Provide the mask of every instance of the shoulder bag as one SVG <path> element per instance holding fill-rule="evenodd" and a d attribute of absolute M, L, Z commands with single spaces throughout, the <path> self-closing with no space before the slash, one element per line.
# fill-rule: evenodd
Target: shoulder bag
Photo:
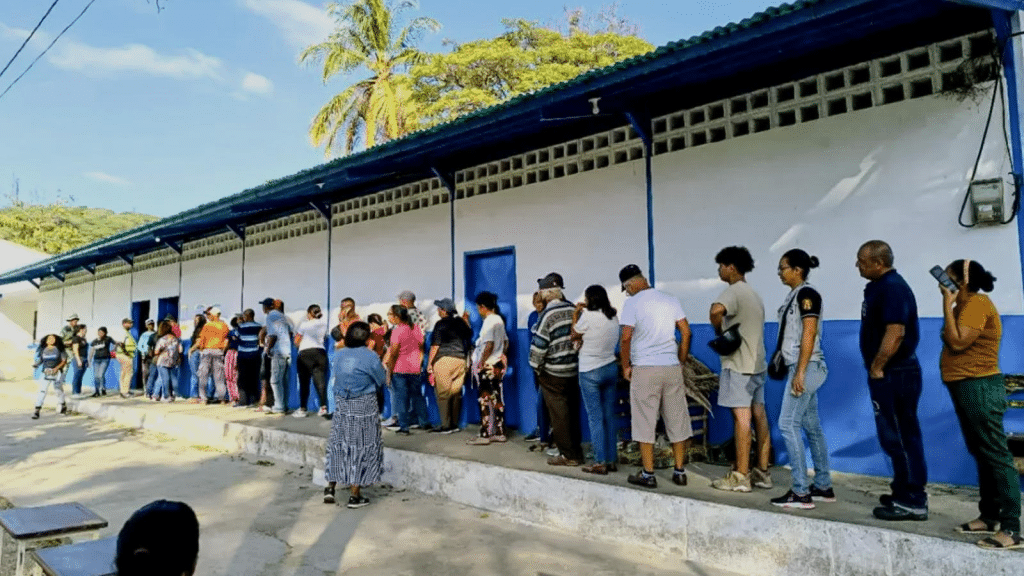
<path fill-rule="evenodd" d="M 797 295 L 796 292 L 787 303 L 780 321 L 779 330 L 776 348 L 768 364 L 767 372 L 769 377 L 776 380 L 784 380 L 787 378 L 789 369 L 783 357 L 782 351 L 787 317 L 791 307 Z"/>

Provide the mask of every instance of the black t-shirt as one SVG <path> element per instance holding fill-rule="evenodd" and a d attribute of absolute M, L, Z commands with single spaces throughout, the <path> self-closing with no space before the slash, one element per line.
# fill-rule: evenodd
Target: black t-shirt
<path fill-rule="evenodd" d="M 114 341 L 108 336 L 101 338 L 103 339 L 98 338 L 92 341 L 91 345 L 94 360 L 102 360 L 111 358 L 110 348 Z"/>
<path fill-rule="evenodd" d="M 76 343 L 78 346 L 78 357 L 83 360 L 88 359 L 89 348 L 89 344 L 87 340 L 79 336 L 73 336 L 68 346 L 69 352 L 73 352 L 73 348 Z"/>
<path fill-rule="evenodd" d="M 865 286 L 860 335 L 860 347 L 866 367 L 870 367 L 881 345 L 888 324 L 902 324 L 905 328 L 905 334 L 901 345 L 888 364 L 889 367 L 899 366 L 914 357 L 919 340 L 919 321 L 915 296 L 907 283 L 895 270 L 891 270 L 878 279 L 870 282 Z"/>
<path fill-rule="evenodd" d="M 437 322 L 434 327 L 431 338 L 431 346 L 439 346 L 435 360 L 444 357 L 450 357 L 464 359 L 468 355 L 470 343 L 472 336 L 472 330 L 462 318 L 446 317 Z"/>

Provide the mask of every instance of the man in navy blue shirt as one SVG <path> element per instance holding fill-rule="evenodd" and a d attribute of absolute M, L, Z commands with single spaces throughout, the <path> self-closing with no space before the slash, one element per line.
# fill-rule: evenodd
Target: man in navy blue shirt
<path fill-rule="evenodd" d="M 926 491 L 927 473 L 922 436 L 917 411 L 922 388 L 921 369 L 916 354 L 919 337 L 919 325 L 916 301 L 911 288 L 893 267 L 894 259 L 890 246 L 882 240 L 866 242 L 858 251 L 857 266 L 862 277 L 870 281 L 864 290 L 860 336 L 860 346 L 865 366 L 868 370 L 868 385 L 874 408 L 877 432 L 882 449 L 891 459 L 894 475 L 891 485 L 892 494 L 880 497 L 881 506 L 874 509 L 874 515 L 881 520 L 927 520 L 928 512 Z"/>

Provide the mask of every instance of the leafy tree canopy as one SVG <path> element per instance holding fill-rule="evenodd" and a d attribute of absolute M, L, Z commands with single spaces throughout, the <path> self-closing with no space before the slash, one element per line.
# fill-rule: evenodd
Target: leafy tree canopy
<path fill-rule="evenodd" d="M 621 26 L 608 26 L 601 29 L 590 29 L 579 26 L 579 18 L 569 14 L 569 28 L 561 31 L 522 19 L 502 20 L 507 32 L 495 38 L 455 45 L 451 53 L 431 55 L 427 61 L 411 67 L 412 96 L 417 105 L 420 118 L 420 127 L 428 127 L 497 104 L 515 96 L 569 80 L 585 72 L 651 51 L 654 46 L 635 35 L 635 30 L 622 31 Z"/>
<path fill-rule="evenodd" d="M 0 209 L 0 238 L 14 242 L 50 254 L 58 254 L 144 224 L 157 220 L 154 216 L 135 213 L 118 213 L 105 209 L 70 206 L 62 200 L 44 204 L 33 204 L 14 199 L 11 205 Z"/>

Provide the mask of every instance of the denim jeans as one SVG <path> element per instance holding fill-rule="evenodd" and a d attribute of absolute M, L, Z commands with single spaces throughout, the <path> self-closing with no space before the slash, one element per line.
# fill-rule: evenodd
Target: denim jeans
<path fill-rule="evenodd" d="M 804 393 L 798 397 L 792 395 L 792 381 L 797 369 L 795 365 L 789 366 L 789 377 L 783 391 L 782 404 L 778 424 L 785 443 L 792 471 L 792 492 L 801 496 L 809 494 L 810 484 L 807 473 L 805 451 L 801 429 L 806 433 L 815 471 L 814 485 L 820 489 L 824 490 L 832 487 L 830 472 L 828 448 L 818 414 L 818 391 L 827 379 L 827 368 L 823 361 L 813 361 L 808 364 L 805 375 Z"/>
<path fill-rule="evenodd" d="M 579 381 L 583 402 L 587 412 L 589 427 L 595 462 L 600 463 L 617 463 L 617 430 L 615 413 L 616 387 L 618 379 L 618 364 L 613 362 L 593 370 L 579 373 Z"/>
<path fill-rule="evenodd" d="M 893 480 L 891 486 L 894 503 L 916 511 L 927 510 L 927 495 L 925 491 L 927 480 L 927 469 L 924 452 L 922 434 L 917 413 L 918 405 L 922 390 L 922 377 L 920 365 L 915 356 L 896 366 L 886 368 L 883 379 L 868 379 L 870 395 L 873 403 L 878 439 L 883 450 L 891 460 L 893 469 Z"/>
<path fill-rule="evenodd" d="M 99 391 L 106 388 L 106 375 L 110 359 L 94 359 L 92 365 L 94 380 L 95 390 Z"/>
<path fill-rule="evenodd" d="M 396 373 L 392 375 L 393 413 L 397 418 L 400 430 L 408 430 L 410 425 L 410 417 L 415 417 L 418 424 L 422 427 L 429 425 L 429 420 L 425 398 L 422 392 L 421 374 L 400 374 Z"/>
<path fill-rule="evenodd" d="M 178 387 L 178 378 L 179 366 L 172 367 L 154 366 L 153 371 L 159 374 L 152 394 L 154 397 L 169 398 L 174 396 L 175 391 Z"/>
<path fill-rule="evenodd" d="M 82 359 L 80 367 L 76 360 L 71 360 L 72 367 L 69 370 L 73 369 L 75 373 L 72 380 L 72 394 L 80 394 L 81 392 L 84 374 L 89 365 L 88 361 L 86 359 Z"/>
<path fill-rule="evenodd" d="M 289 371 L 290 357 L 275 355 L 271 355 L 271 363 L 270 384 L 274 397 L 274 411 L 284 412 L 287 408 L 287 386 L 289 378 Z"/>
<path fill-rule="evenodd" d="M 159 374 L 158 365 L 151 363 L 147 372 L 147 379 L 145 383 L 145 392 L 146 396 L 153 396 L 156 392 L 156 385 Z"/>

